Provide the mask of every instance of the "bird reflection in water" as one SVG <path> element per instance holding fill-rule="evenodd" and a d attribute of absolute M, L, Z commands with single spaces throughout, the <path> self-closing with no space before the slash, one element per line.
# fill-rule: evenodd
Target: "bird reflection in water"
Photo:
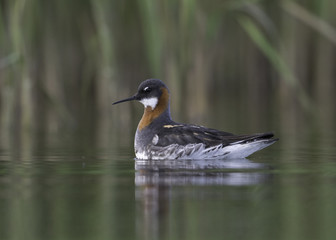
<path fill-rule="evenodd" d="M 136 190 L 135 194 L 138 205 L 138 216 L 137 227 L 139 234 L 146 238 L 159 238 L 165 235 L 166 227 L 170 225 L 166 223 L 170 219 L 169 216 L 172 197 L 177 190 L 173 186 L 245 186 L 258 185 L 271 179 L 270 168 L 268 165 L 253 162 L 245 158 L 240 159 L 220 160 L 141 160 L 135 159 L 135 182 Z M 180 197 L 188 198 L 187 193 L 184 191 L 178 193 Z M 199 191 L 204 191 L 204 188 L 200 188 Z"/>

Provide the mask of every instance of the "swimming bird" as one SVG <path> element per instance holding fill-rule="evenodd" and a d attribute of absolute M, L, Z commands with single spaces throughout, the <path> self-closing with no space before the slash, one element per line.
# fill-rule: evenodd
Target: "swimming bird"
<path fill-rule="evenodd" d="M 137 93 L 133 96 L 113 103 L 114 104 L 136 100 L 144 105 L 144 113 L 139 123 L 136 131 L 134 143 L 136 159 L 225 159 L 244 158 L 272 144 L 278 140 L 273 138 L 273 133 L 260 133 L 248 135 L 236 135 L 214 129 L 196 125 L 179 123 L 172 120 L 170 112 L 170 93 L 166 85 L 160 79 L 147 79 L 139 85 Z"/>

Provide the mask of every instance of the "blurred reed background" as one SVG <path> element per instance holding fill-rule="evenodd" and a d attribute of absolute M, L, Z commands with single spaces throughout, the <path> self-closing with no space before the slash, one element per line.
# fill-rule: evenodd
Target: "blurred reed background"
<path fill-rule="evenodd" d="M 336 4 L 335 0 L 281 1 L 252 0 L 248 1 L 228 0 L 224 1 L 168 0 L 163 1 L 145 0 L 122 1 L 104 0 L 51 1 L 33 0 L 0 0 L 0 140 L 3 145 L 12 145 L 25 141 L 35 145 L 46 144 L 56 135 L 75 136 L 90 145 L 99 142 L 108 145 L 115 141 L 128 141 L 133 135 L 143 108 L 135 104 L 125 104 L 112 107 L 111 102 L 133 95 L 141 81 L 148 78 L 160 78 L 168 85 L 172 94 L 172 114 L 175 119 L 182 122 L 192 122 L 239 133 L 275 130 L 280 136 L 289 133 L 294 133 L 314 128 L 312 136 L 317 133 L 327 134 L 331 130 L 335 130 L 336 24 Z"/>

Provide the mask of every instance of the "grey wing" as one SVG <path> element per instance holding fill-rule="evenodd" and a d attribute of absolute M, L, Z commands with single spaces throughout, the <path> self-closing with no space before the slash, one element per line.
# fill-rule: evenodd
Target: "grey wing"
<path fill-rule="evenodd" d="M 161 129 L 161 130 L 158 134 L 159 140 L 157 144 L 159 146 L 167 146 L 173 144 L 185 145 L 193 143 L 204 143 L 208 146 L 212 146 L 217 145 L 223 143 L 223 139 L 228 136 L 233 136 L 233 134 L 199 126 L 191 125 L 178 125 L 177 127 L 165 128 Z"/>
<path fill-rule="evenodd" d="M 195 143 L 204 143 L 208 147 L 215 146 L 221 144 L 224 146 L 235 143 L 242 142 L 246 142 L 253 141 L 259 139 L 268 139 L 273 137 L 273 133 L 264 133 L 248 135 L 235 135 L 231 133 L 220 131 L 214 129 L 193 125 L 176 125 L 176 127 L 162 128 L 158 135 L 157 146 L 167 146 L 173 144 L 185 145 Z"/>

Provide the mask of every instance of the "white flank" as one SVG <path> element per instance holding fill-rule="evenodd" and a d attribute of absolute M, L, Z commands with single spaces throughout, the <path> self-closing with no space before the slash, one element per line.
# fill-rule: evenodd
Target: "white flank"
<path fill-rule="evenodd" d="M 151 159 L 149 158 L 148 157 L 145 152 L 137 152 L 136 150 L 135 154 L 137 159 L 147 159 Z"/>
<path fill-rule="evenodd" d="M 177 144 L 173 144 L 165 147 L 161 147 L 151 146 L 151 149 L 146 151 L 136 152 L 137 159 L 158 159 L 156 160 L 165 159 L 233 159 L 244 158 L 250 155 L 255 152 L 260 150 L 274 143 L 274 141 L 266 140 L 261 140 L 248 143 L 241 143 L 233 144 L 223 147 L 222 144 L 213 147 L 205 148 L 205 145 L 201 143 L 197 144 L 190 144 L 183 146 Z"/>
<path fill-rule="evenodd" d="M 150 98 L 145 98 L 139 101 L 143 104 L 145 108 L 149 106 L 150 108 L 151 106 L 152 110 L 154 110 L 158 102 L 158 98 L 154 97 Z"/>

